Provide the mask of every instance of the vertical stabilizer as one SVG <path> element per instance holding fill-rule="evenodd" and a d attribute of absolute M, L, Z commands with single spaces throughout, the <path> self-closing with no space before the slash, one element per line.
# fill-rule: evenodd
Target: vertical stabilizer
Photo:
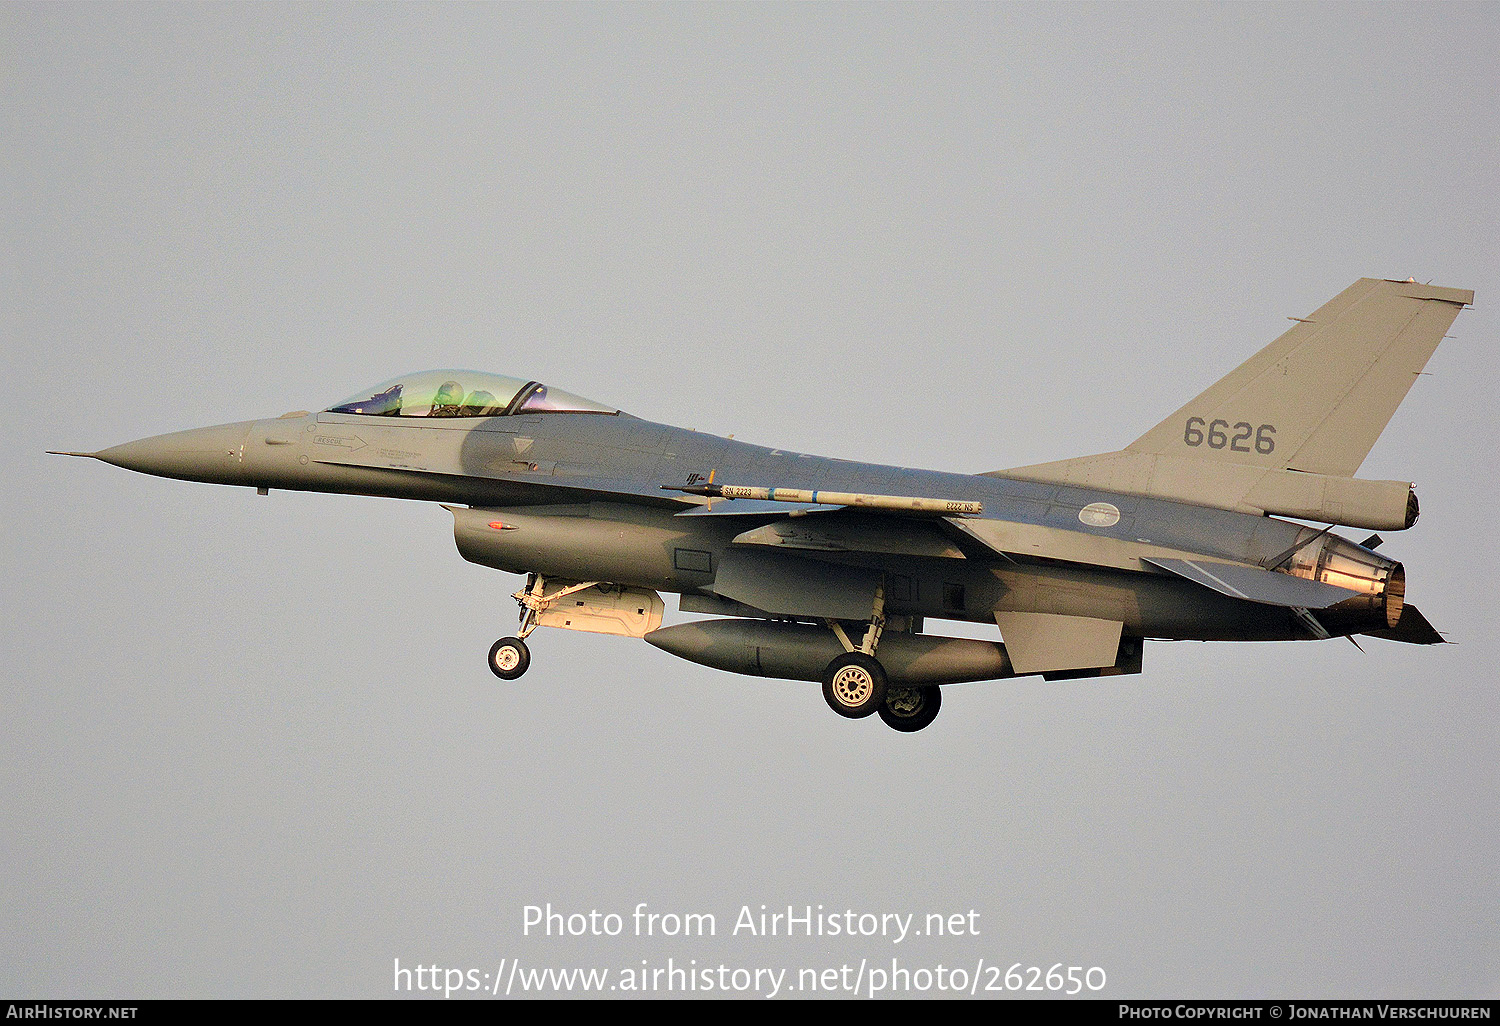
<path fill-rule="evenodd" d="M 1473 301 L 1472 291 L 1362 278 L 1130 445 L 1125 450 L 1346 477 L 1354 475 L 1462 307 Z"/>
<path fill-rule="evenodd" d="M 1360 279 L 1276 340 L 1125 448 L 1118 451 L 996 472 L 996 476 L 1045 481 L 1147 495 L 1250 512 L 1262 512 L 1377 529 L 1403 529 L 1415 520 L 1417 504 L 1409 483 L 1355 480 L 1354 475 L 1461 309 L 1473 301 L 1473 291 L 1386 280 Z"/>

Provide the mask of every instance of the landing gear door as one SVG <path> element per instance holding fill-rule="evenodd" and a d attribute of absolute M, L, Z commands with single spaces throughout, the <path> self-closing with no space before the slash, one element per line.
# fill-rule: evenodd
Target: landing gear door
<path fill-rule="evenodd" d="M 537 614 L 538 625 L 613 635 L 641 638 L 660 627 L 664 611 L 663 601 L 655 591 L 604 584 L 597 584 L 585 589 L 563 596 Z"/>

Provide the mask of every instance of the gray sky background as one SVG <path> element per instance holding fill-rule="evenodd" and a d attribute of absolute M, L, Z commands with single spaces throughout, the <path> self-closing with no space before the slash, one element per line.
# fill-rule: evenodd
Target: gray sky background
<path fill-rule="evenodd" d="M 504 957 L 543 967 L 684 964 L 825 969 L 843 964 L 1101 966 L 1107 996 L 1500 996 L 1496 557 L 1496 301 L 1500 294 L 1500 5 L 322 6 L 3 5 L 5 487 L 0 492 L 5 734 L 0 750 L 0 991 L 14 997 L 387 996 L 394 960 L 490 971 Z M 1408 565 L 1410 599 L 1459 644 L 1429 650 L 1381 642 L 1148 646 L 1144 675 L 1103 683 L 994 682 L 950 689 L 937 724 L 917 736 L 834 716 L 811 685 L 719 674 L 628 640 L 543 630 L 524 680 L 502 685 L 483 665 L 489 642 L 514 626 L 513 579 L 461 561 L 446 513 L 429 504 L 188 485 L 41 454 L 326 405 L 365 385 L 417 368 L 458 365 L 543 380 L 648 418 L 818 454 L 968 472 L 1119 448 L 1360 276 L 1410 278 L 1479 292 L 1363 467 L 1361 476 L 1416 480 L 1424 516 L 1382 549 Z M 979 912 L 980 937 L 907 941 L 729 937 L 743 904 L 883 912 Z M 715 913 L 720 935 L 690 940 L 522 937 L 523 905 L 627 913 L 641 900 L 657 911 Z"/>

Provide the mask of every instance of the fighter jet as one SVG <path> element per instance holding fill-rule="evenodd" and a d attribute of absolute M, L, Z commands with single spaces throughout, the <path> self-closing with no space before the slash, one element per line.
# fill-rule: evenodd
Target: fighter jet
<path fill-rule="evenodd" d="M 896 731 L 915 732 L 934 722 L 947 684 L 1035 675 L 1049 680 L 1140 673 L 1147 640 L 1323 640 L 1364 635 L 1423 645 L 1444 639 L 1406 598 L 1405 568 L 1378 552 L 1379 534 L 1355 544 L 1334 527 L 1396 532 L 1413 526 L 1419 508 L 1411 483 L 1353 476 L 1473 291 L 1362 278 L 1122 450 L 971 476 L 858 463 L 769 448 L 647 421 L 534 380 L 458 369 L 404 374 L 323 409 L 151 437 L 80 455 L 156 476 L 245 487 L 373 495 L 440 503 L 452 513 L 457 550 L 468 561 L 526 578 L 516 593 L 520 627 L 489 649 L 489 668 L 504 681 L 521 677 L 531 662 L 527 638 L 540 626 L 641 638 L 671 655 L 740 674 L 820 682 L 827 705 L 846 718 L 877 714 Z M 997 640 L 949 637 L 928 628 L 942 620 L 992 624 Z M 680 611 L 711 616 L 663 627 L 663 592 L 676 595 Z"/>

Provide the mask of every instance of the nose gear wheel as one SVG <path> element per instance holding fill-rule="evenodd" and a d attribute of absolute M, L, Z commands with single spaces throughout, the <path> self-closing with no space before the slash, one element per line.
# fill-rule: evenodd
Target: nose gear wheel
<path fill-rule="evenodd" d="M 530 659 L 529 650 L 524 641 L 514 637 L 505 637 L 495 642 L 489 652 L 488 663 L 492 672 L 502 680 L 514 680 L 523 675 L 529 667 Z"/>

